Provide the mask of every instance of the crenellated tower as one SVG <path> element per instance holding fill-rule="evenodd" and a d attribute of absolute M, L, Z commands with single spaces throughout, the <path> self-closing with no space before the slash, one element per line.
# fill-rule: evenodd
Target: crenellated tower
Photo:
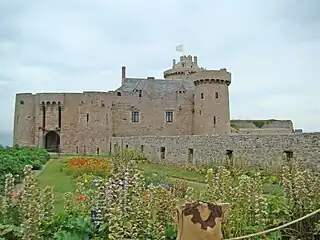
<path fill-rule="evenodd" d="M 204 70 L 198 66 L 197 56 L 192 57 L 191 55 L 187 56 L 180 56 L 180 60 L 177 64 L 175 59 L 173 59 L 173 63 L 172 68 L 165 71 L 164 72 L 164 78 L 167 80 L 174 80 L 185 79 L 187 75 L 191 75 L 199 71 Z"/>
<path fill-rule="evenodd" d="M 231 73 L 224 68 L 219 70 L 203 70 L 195 73 L 189 76 L 188 78 L 193 81 L 195 86 L 194 99 L 194 135 L 200 135 L 226 134 L 230 133 L 230 119 L 229 96 L 229 92 L 228 87 L 231 83 Z"/>

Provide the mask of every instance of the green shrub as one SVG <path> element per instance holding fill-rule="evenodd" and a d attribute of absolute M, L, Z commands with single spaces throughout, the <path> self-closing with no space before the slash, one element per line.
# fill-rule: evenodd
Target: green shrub
<path fill-rule="evenodd" d="M 3 148 L 0 148 L 0 193 L 3 189 L 4 178 L 7 173 L 14 174 L 16 182 L 20 182 L 22 178 L 23 172 L 25 165 L 31 165 L 35 171 L 36 170 L 41 169 L 44 164 L 50 159 L 50 155 L 46 150 L 42 148 L 32 147 L 7 147 Z"/>

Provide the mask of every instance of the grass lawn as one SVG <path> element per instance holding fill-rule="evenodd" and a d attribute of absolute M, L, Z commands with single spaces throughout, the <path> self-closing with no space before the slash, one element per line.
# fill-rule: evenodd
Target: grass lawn
<path fill-rule="evenodd" d="M 158 164 L 154 164 L 150 163 L 152 164 L 141 164 L 140 167 L 142 170 L 146 172 L 159 173 L 165 174 L 172 178 L 190 181 L 201 183 L 205 183 L 205 175 L 194 172 L 188 171 L 182 168 L 169 167 L 164 165 Z"/>
<path fill-rule="evenodd" d="M 37 179 L 41 187 L 48 186 L 54 186 L 55 205 L 55 209 L 58 213 L 64 210 L 64 193 L 69 192 L 75 192 L 75 186 L 71 177 L 67 175 L 63 172 L 61 170 L 62 163 L 60 159 L 66 160 L 64 159 L 70 158 L 70 156 L 62 156 L 58 159 L 53 159 L 38 176 Z M 197 193 L 205 187 L 205 175 L 195 172 L 188 171 L 182 168 L 178 168 L 170 167 L 159 164 L 154 164 L 139 164 L 140 169 L 147 173 L 165 174 L 172 179 L 178 179 L 183 180 L 187 182 L 189 186 L 193 187 Z M 264 194 L 276 194 L 283 191 L 279 185 L 265 184 L 264 187 Z"/>
<path fill-rule="evenodd" d="M 68 192 L 72 192 L 75 190 L 75 186 L 70 176 L 67 175 L 63 172 L 60 169 L 63 163 L 61 163 L 59 159 L 53 159 L 43 170 L 38 176 L 37 179 L 39 183 L 40 187 L 51 186 L 55 187 L 54 188 L 55 206 L 55 211 L 60 212 L 64 211 L 64 193 Z"/>

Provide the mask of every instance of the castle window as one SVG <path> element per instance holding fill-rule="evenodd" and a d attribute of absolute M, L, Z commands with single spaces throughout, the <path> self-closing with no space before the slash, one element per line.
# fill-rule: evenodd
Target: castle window
<path fill-rule="evenodd" d="M 22 100 L 20 100 L 20 104 L 23 105 L 24 103 L 24 101 Z"/>
<path fill-rule="evenodd" d="M 44 104 L 42 107 L 42 129 L 44 130 L 45 129 L 46 117 L 46 109 Z"/>
<path fill-rule="evenodd" d="M 89 114 L 87 112 L 86 117 L 86 121 L 88 124 L 89 120 Z"/>
<path fill-rule="evenodd" d="M 233 150 L 227 150 L 226 153 L 227 157 L 231 160 L 233 156 Z"/>
<path fill-rule="evenodd" d="M 193 149 L 189 148 L 188 149 L 188 163 L 193 163 Z"/>
<path fill-rule="evenodd" d="M 160 159 L 165 159 L 165 147 L 161 147 L 160 150 Z"/>
<path fill-rule="evenodd" d="M 127 145 L 125 145 L 125 147 L 127 150 L 129 146 Z"/>
<path fill-rule="evenodd" d="M 139 97 L 142 97 L 142 90 L 139 90 Z"/>
<path fill-rule="evenodd" d="M 139 112 L 137 111 L 133 111 L 131 117 L 131 121 L 134 122 L 139 122 Z"/>
<path fill-rule="evenodd" d="M 216 117 L 214 115 L 213 122 L 215 126 L 216 123 Z"/>
<path fill-rule="evenodd" d="M 144 151 L 144 145 L 141 145 L 140 148 L 140 152 L 143 153 Z"/>
<path fill-rule="evenodd" d="M 101 154 L 100 153 L 100 149 L 98 147 L 96 150 L 97 155 Z"/>
<path fill-rule="evenodd" d="M 202 113 L 201 109 L 200 111 L 199 109 L 199 115 L 203 114 Z"/>
<path fill-rule="evenodd" d="M 105 121 L 107 125 L 108 123 L 108 113 L 106 113 L 105 116 Z"/>
<path fill-rule="evenodd" d="M 286 161 L 290 162 L 293 157 L 293 151 L 284 151 L 285 155 L 285 157 Z"/>
<path fill-rule="evenodd" d="M 205 94 L 201 93 L 201 99 L 204 99 L 204 95 Z"/>
<path fill-rule="evenodd" d="M 121 92 L 117 92 L 117 96 L 121 96 Z"/>
<path fill-rule="evenodd" d="M 215 98 L 218 99 L 219 97 L 219 93 L 217 92 L 215 92 Z"/>
<path fill-rule="evenodd" d="M 166 111 L 166 122 L 173 122 L 173 112 L 171 111 Z"/>
<path fill-rule="evenodd" d="M 60 104 L 58 107 L 58 128 L 61 128 L 61 118 L 62 113 L 61 109 L 62 111 Z"/>

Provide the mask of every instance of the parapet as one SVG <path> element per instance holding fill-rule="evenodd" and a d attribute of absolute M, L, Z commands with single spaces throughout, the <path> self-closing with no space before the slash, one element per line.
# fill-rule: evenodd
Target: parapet
<path fill-rule="evenodd" d="M 198 85 L 202 83 L 210 82 L 214 81 L 215 82 L 221 83 L 225 83 L 228 85 L 232 84 L 231 83 L 231 73 L 229 72 L 224 68 L 223 69 L 217 70 L 202 70 L 192 75 L 189 75 L 188 78 L 189 79 L 194 81 L 195 85 Z"/>

